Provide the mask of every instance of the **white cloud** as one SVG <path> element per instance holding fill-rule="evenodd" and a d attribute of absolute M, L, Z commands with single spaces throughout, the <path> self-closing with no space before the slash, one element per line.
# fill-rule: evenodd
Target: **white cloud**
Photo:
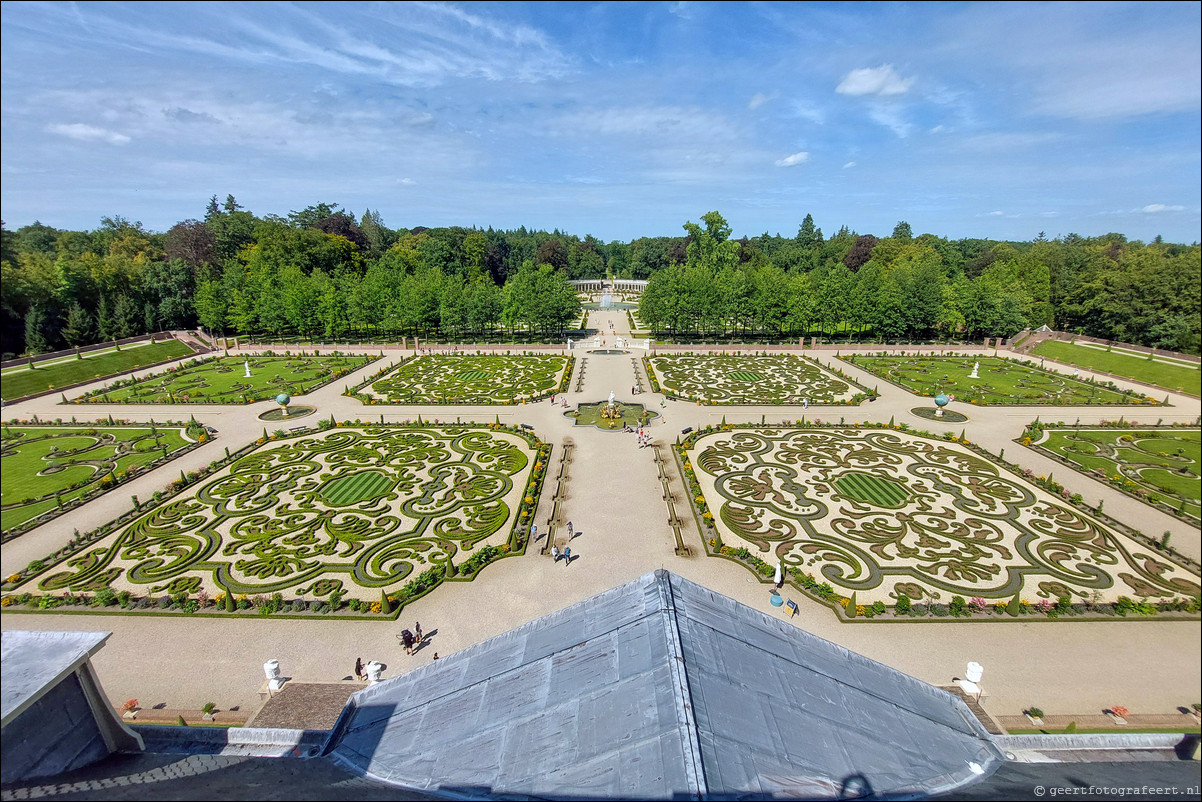
<path fill-rule="evenodd" d="M 683 19 L 692 19 L 692 12 L 691 3 L 682 0 L 678 0 L 669 4 L 668 8 L 668 12 Z"/>
<path fill-rule="evenodd" d="M 1167 205 L 1157 203 L 1159 204 L 1149 204 L 1136 211 L 1147 213 L 1156 213 L 1168 211 L 1183 211 L 1186 207 L 1179 205 Z"/>
<path fill-rule="evenodd" d="M 843 169 L 846 169 L 851 168 L 856 166 L 856 162 L 854 161 L 849 161 L 843 165 Z"/>
<path fill-rule="evenodd" d="M 933 134 L 942 132 L 944 130 L 944 126 L 941 124 L 939 124 L 930 129 L 929 128 L 929 133 Z"/>
<path fill-rule="evenodd" d="M 988 213 L 987 216 L 1002 216 L 1004 213 L 1000 210 L 996 210 Z"/>
<path fill-rule="evenodd" d="M 761 93 L 756 93 L 750 100 L 748 104 L 748 108 L 753 110 L 759 107 L 771 99 L 771 96 Z"/>
<path fill-rule="evenodd" d="M 891 105 L 874 105 L 869 113 L 870 118 L 875 122 L 888 128 L 901 139 L 907 137 L 912 130 L 914 126 L 902 118 L 900 109 Z"/>
<path fill-rule="evenodd" d="M 111 144 L 123 145 L 131 141 L 129 136 L 106 129 L 81 123 L 57 124 L 48 126 L 47 131 L 83 141 L 105 141 Z"/>
<path fill-rule="evenodd" d="M 1197 113 L 1202 74 L 1198 68 L 1198 4 L 1154 3 L 1045 3 L 962 4 L 962 12 L 946 16 L 951 26 L 940 35 L 966 57 L 990 71 L 991 82 L 1018 80 L 1012 90 L 1021 92 L 1034 111 L 1054 117 L 1094 120 L 1166 113 Z"/>
<path fill-rule="evenodd" d="M 646 105 L 634 107 L 616 107 L 583 111 L 574 111 L 564 115 L 553 123 L 550 130 L 557 134 L 569 136 L 586 136 L 650 138 L 659 143 L 670 141 L 695 143 L 699 142 L 730 141 L 740 138 L 735 128 L 722 116 L 697 107 L 659 106 Z"/>
<path fill-rule="evenodd" d="M 887 64 L 876 68 L 866 68 L 853 70 L 847 74 L 836 88 L 836 92 L 853 96 L 866 95 L 897 95 L 904 94 L 914 82 L 914 78 L 903 78 L 896 73 L 892 65 Z"/>
<path fill-rule="evenodd" d="M 799 102 L 793 105 L 793 112 L 795 116 L 802 118 L 818 125 L 824 125 L 826 116 L 823 110 L 813 105 L 804 104 Z"/>
<path fill-rule="evenodd" d="M 397 183 L 404 185 L 414 185 L 416 182 L 412 178 L 406 177 L 404 178 L 397 179 Z"/>
<path fill-rule="evenodd" d="M 775 161 L 775 165 L 779 167 L 790 167 L 806 163 L 810 157 L 809 152 L 801 151 Z"/>

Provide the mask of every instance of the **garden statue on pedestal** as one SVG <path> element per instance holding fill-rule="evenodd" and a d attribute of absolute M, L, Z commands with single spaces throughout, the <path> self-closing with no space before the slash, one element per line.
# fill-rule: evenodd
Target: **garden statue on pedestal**
<path fill-rule="evenodd" d="M 937 408 L 936 407 L 935 415 L 942 418 L 944 411 L 944 407 L 949 403 L 950 399 L 946 394 L 941 393 L 935 396 L 934 400 Z"/>
<path fill-rule="evenodd" d="M 292 398 L 286 393 L 280 393 L 276 398 L 276 402 L 280 405 L 283 416 L 287 417 L 289 413 L 288 410 L 288 405 Z"/>
<path fill-rule="evenodd" d="M 969 377 L 974 379 L 979 378 L 978 374 L 979 366 L 979 362 L 975 362 L 971 373 Z"/>

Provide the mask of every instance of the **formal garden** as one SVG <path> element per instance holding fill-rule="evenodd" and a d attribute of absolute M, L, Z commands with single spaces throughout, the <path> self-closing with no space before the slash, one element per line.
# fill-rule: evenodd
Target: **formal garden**
<path fill-rule="evenodd" d="M 349 609 L 348 614 L 388 614 L 447 580 L 470 580 L 487 562 L 523 551 L 550 448 L 522 430 L 503 426 L 417 425 L 367 426 L 337 424 L 291 436 L 270 436 L 231 465 L 98 538 L 81 538 L 79 547 L 66 549 L 5 580 L 3 606 L 47 609 L 84 604 L 156 611 L 233 612 L 254 608 L 257 614 L 305 614 Z"/>
<path fill-rule="evenodd" d="M 208 435 L 199 424 L 124 425 L 109 423 L 74 425 L 18 425 L 9 423 L 0 428 L 0 496 L 2 503 L 0 514 L 4 541 L 14 537 L 143 472 L 166 462 L 205 441 Z"/>
<path fill-rule="evenodd" d="M 1020 443 L 1044 452 L 1128 494 L 1198 524 L 1202 512 L 1202 435 L 1196 427 L 1135 427 L 1118 423 L 1105 427 L 1085 427 L 1035 422 L 1019 438 Z"/>
<path fill-rule="evenodd" d="M 566 391 L 575 359 L 559 354 L 481 354 L 453 353 L 424 355 L 403 362 L 394 369 L 372 378 L 347 393 L 368 404 L 386 403 L 401 404 L 516 404 Z"/>
<path fill-rule="evenodd" d="M 68 386 L 108 377 L 192 355 L 194 350 L 179 340 L 172 339 L 157 343 L 139 343 L 72 356 L 40 363 L 34 363 L 5 369 L 0 377 L 3 397 L 6 402 Z"/>
<path fill-rule="evenodd" d="M 1026 477 L 951 434 L 941 439 L 888 426 L 812 427 L 795 428 L 713 427 L 689 435 L 677 448 L 711 554 L 740 561 L 766 578 L 781 564 L 785 577 L 850 618 L 974 616 L 1039 614 L 1045 616 L 1197 613 L 1201 590 L 1198 564 L 1169 552 L 1087 508 L 1045 477 Z"/>
<path fill-rule="evenodd" d="M 793 404 L 844 405 L 859 404 L 872 393 L 839 371 L 833 373 L 812 360 L 794 354 L 743 354 L 681 353 L 650 356 L 644 359 L 653 392 L 662 392 L 670 398 L 714 404 Z"/>
<path fill-rule="evenodd" d="M 1082 380 L 1024 363 L 999 357 L 972 355 L 935 356 L 929 355 L 898 356 L 882 353 L 874 355 L 845 355 L 842 359 L 912 393 L 922 396 L 933 397 L 941 393 L 953 396 L 956 402 L 980 405 L 1040 405 L 1063 406 L 1107 405 L 1155 405 L 1162 402 L 1138 392 L 1122 390 L 1111 383 L 1103 384 Z"/>
<path fill-rule="evenodd" d="M 277 394 L 302 395 L 362 368 L 379 357 L 372 355 L 337 354 L 325 356 L 298 355 L 268 353 L 243 357 L 214 357 L 197 361 L 145 378 L 119 380 L 75 399 L 74 403 L 170 404 L 245 404 L 275 398 Z"/>

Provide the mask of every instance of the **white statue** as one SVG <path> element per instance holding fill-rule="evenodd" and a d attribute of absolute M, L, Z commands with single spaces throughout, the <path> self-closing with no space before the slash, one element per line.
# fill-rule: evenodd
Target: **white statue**
<path fill-rule="evenodd" d="M 610 407 L 614 406 L 615 400 L 615 394 L 613 390 L 611 390 L 608 400 L 608 404 Z"/>
<path fill-rule="evenodd" d="M 252 376 L 250 369 L 248 360 L 244 360 L 245 378 L 251 378 Z"/>
<path fill-rule="evenodd" d="M 975 362 L 971 373 L 969 378 L 979 378 L 978 374 L 979 366 L 979 362 Z"/>

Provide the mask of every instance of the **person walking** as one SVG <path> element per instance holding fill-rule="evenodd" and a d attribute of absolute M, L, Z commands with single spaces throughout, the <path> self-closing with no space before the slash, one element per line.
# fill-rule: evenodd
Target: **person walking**
<path fill-rule="evenodd" d="M 557 546 L 553 545 L 551 548 L 551 554 L 554 561 L 558 561 L 560 558 L 560 554 Z"/>
<path fill-rule="evenodd" d="M 566 546 L 563 553 L 565 564 L 566 565 L 570 564 L 571 558 L 571 554 L 570 547 Z"/>
<path fill-rule="evenodd" d="M 401 634 L 402 643 L 406 654 L 411 655 L 413 654 L 414 636 L 410 630 L 406 629 Z"/>
<path fill-rule="evenodd" d="M 569 540 L 574 537 L 573 523 L 569 520 L 567 523 L 567 527 Z"/>
<path fill-rule="evenodd" d="M 361 658 L 357 658 L 354 669 L 354 675 L 356 679 L 361 681 L 365 679 L 365 672 Z"/>
<path fill-rule="evenodd" d="M 531 541 L 537 539 L 537 524 L 532 522 L 530 530 L 530 537 Z"/>
<path fill-rule="evenodd" d="M 421 644 L 424 639 L 422 628 L 419 622 L 415 622 L 414 630 L 415 640 L 416 644 Z"/>

